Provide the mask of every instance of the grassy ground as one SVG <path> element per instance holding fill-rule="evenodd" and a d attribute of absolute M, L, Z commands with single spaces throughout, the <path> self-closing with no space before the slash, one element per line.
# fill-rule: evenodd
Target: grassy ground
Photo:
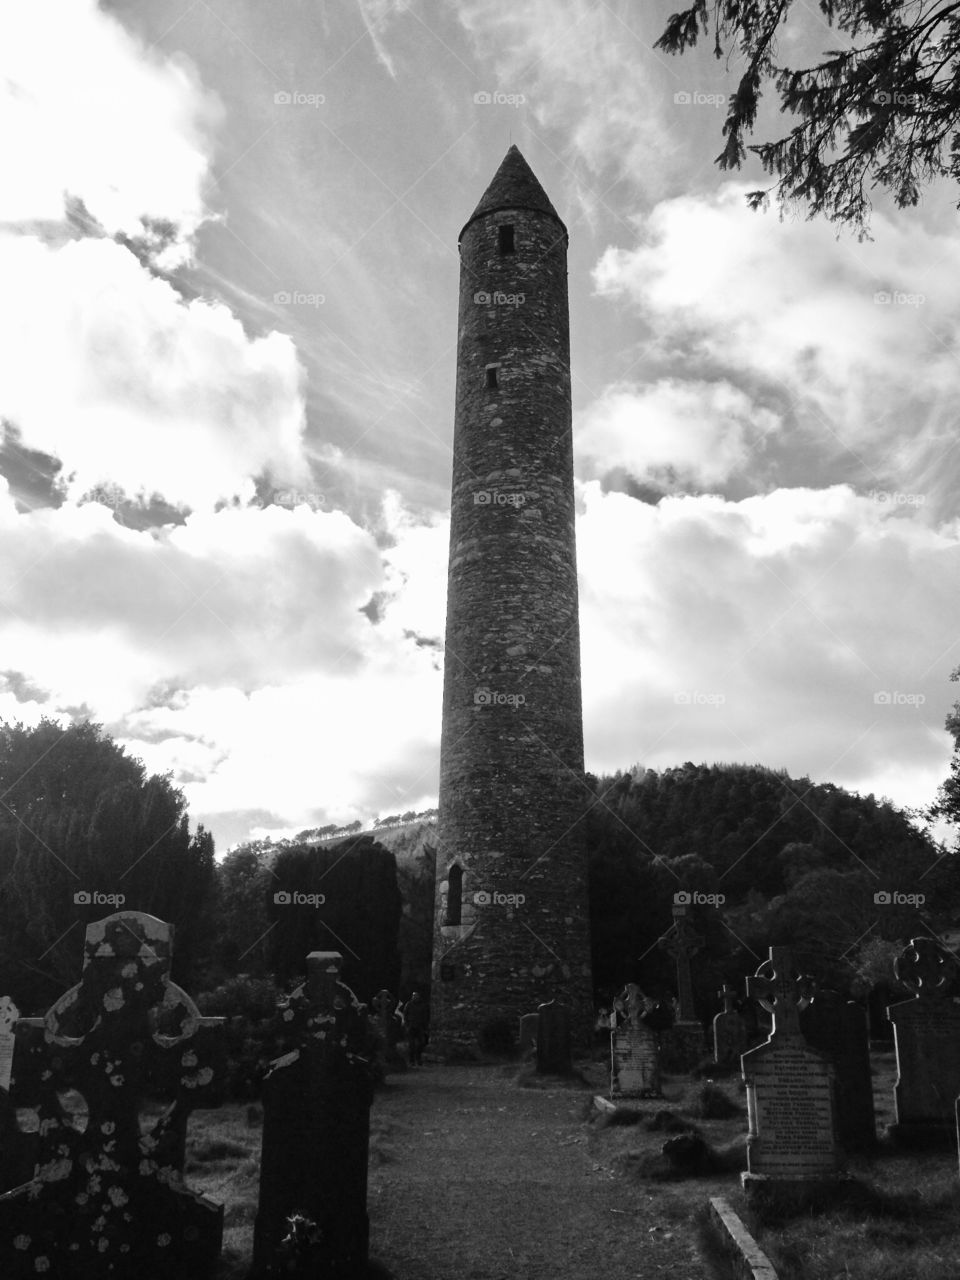
<path fill-rule="evenodd" d="M 745 1167 L 746 1120 L 742 1087 L 736 1079 L 717 1080 L 709 1115 L 703 1116 L 704 1082 L 667 1076 L 662 1100 L 623 1103 L 613 1121 L 595 1108 L 593 1095 L 608 1093 L 605 1063 L 580 1063 L 581 1077 L 566 1084 L 530 1078 L 518 1064 L 427 1068 L 390 1077 L 371 1109 L 369 1205 L 372 1255 L 387 1263 L 398 1280 L 498 1280 L 521 1273 L 528 1280 L 579 1280 L 607 1274 L 631 1280 L 713 1280 L 724 1276 L 715 1242 L 703 1225 L 709 1196 L 725 1195 L 749 1225 L 785 1280 L 960 1280 L 960 1201 L 956 1151 L 907 1156 L 882 1148 L 877 1157 L 850 1163 L 860 1197 L 824 1213 L 764 1222 L 756 1218 L 741 1194 L 738 1172 Z M 249 1265 L 257 1200 L 260 1138 L 259 1109 L 239 1105 L 193 1114 L 188 1137 L 186 1183 L 225 1206 L 224 1250 L 218 1280 L 240 1280 Z M 662 1144 L 683 1126 L 696 1128 L 713 1154 L 714 1166 L 698 1177 L 680 1178 L 661 1154 Z M 878 1128 L 892 1119 L 892 1053 L 874 1056 Z M 717 1090 L 734 1114 L 718 1116 Z"/>

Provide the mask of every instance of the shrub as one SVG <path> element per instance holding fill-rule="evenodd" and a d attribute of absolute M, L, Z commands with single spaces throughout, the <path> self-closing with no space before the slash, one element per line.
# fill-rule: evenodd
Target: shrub
<path fill-rule="evenodd" d="M 280 991 L 270 978 L 237 977 L 226 981 L 214 990 L 198 996 L 197 1003 L 203 1015 L 225 1017 L 225 1037 L 227 1048 L 227 1095 L 233 1101 L 250 1101 L 259 1097 L 263 1078 L 270 1061 L 285 1051 L 276 1014 L 276 1004 Z"/>

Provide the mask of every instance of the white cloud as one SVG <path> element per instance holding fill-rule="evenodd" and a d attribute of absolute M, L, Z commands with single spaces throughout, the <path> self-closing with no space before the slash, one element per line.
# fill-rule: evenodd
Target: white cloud
<path fill-rule="evenodd" d="M 653 332 L 655 348 L 683 376 L 700 376 L 707 367 L 783 406 L 797 417 L 786 444 L 816 452 L 823 466 L 858 468 L 861 482 L 884 488 L 890 475 L 898 477 L 898 487 L 945 499 L 960 465 L 957 455 L 947 458 L 956 438 L 951 426 L 958 378 L 953 352 L 960 333 L 960 305 L 948 283 L 960 269 L 960 241 L 954 236 L 938 235 L 913 222 L 893 223 L 879 213 L 874 218 L 875 243 L 860 244 L 823 221 L 788 223 L 747 209 L 742 184 L 728 184 L 710 197 L 685 196 L 659 203 L 645 220 L 637 219 L 643 241 L 635 248 L 608 248 L 594 270 L 599 294 L 625 301 L 641 313 Z"/>
<path fill-rule="evenodd" d="M 777 416 L 755 405 L 748 395 L 725 380 L 715 383 L 662 379 L 647 386 L 619 384 L 609 388 L 586 409 L 577 427 L 575 446 L 578 459 L 587 463 L 587 471 L 600 475 L 620 466 L 638 480 L 651 481 L 669 489 L 676 484 L 703 488 L 719 484 L 746 468 L 764 436 L 780 426 Z"/>
<path fill-rule="evenodd" d="M 6 178 L 0 198 L 0 221 L 62 218 L 65 193 L 79 198 L 110 233 L 138 234 L 141 216 L 173 221 L 181 228 L 181 241 L 186 242 L 206 215 L 200 189 L 208 173 L 207 136 L 221 114 L 214 98 L 203 90 L 188 62 L 152 53 L 92 0 L 35 0 L 28 6 L 5 6 L 0 17 L 0 117 L 0 165 Z"/>
<path fill-rule="evenodd" d="M 879 778 L 899 803 L 928 803 L 946 773 L 952 746 L 942 723 L 957 694 L 947 677 L 957 660 L 960 610 L 953 584 L 960 547 L 960 524 L 934 530 L 840 486 L 823 491 L 789 489 L 730 503 L 717 496 L 666 498 L 655 508 L 588 483 L 581 489 L 585 508 L 578 525 L 587 767 L 611 771 L 635 760 L 660 768 L 687 760 L 757 762 L 858 788 L 879 790 Z"/>
<path fill-rule="evenodd" d="M 5 356 L 0 376 L 0 413 L 19 427 L 28 446 L 56 455 L 73 476 L 68 489 L 75 496 L 101 482 L 114 481 L 131 494 L 158 492 L 170 502 L 196 507 L 234 496 L 253 497 L 252 476 L 265 469 L 292 483 L 306 483 L 308 471 L 300 449 L 303 418 L 300 369 L 292 340 L 276 332 L 260 339 L 248 339 L 239 321 L 222 305 L 198 300 L 186 303 L 169 283 L 146 272 L 128 250 L 108 239 L 83 239 L 53 249 L 30 237 L 0 236 L 0 269 L 6 282 L 0 314 L 0 340 Z"/>

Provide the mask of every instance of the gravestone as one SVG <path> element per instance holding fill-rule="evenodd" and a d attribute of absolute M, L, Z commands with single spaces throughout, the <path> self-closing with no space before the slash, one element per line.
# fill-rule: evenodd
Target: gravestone
<path fill-rule="evenodd" d="M 312 952 L 307 957 L 307 980 L 281 1003 L 281 1021 L 295 1048 L 274 1062 L 263 1087 L 263 1123 L 259 1207 L 255 1222 L 252 1278 L 266 1275 L 279 1261 L 279 1252 L 292 1216 L 300 1214 L 309 1221 L 317 1242 L 309 1273 L 336 1276 L 340 1280 L 358 1280 L 366 1275 L 368 1252 L 367 1178 L 370 1106 L 374 1092 L 370 1056 L 373 1035 L 354 993 L 338 979 L 343 958 L 336 952 Z"/>
<path fill-rule="evenodd" d="M 809 1045 L 826 1053 L 832 1062 L 835 1070 L 836 1124 L 838 1141 L 847 1151 L 866 1150 L 876 1145 L 876 1132 L 867 1019 L 864 1009 L 854 1001 L 847 1000 L 836 991 L 815 987 L 810 1003 L 799 1011 L 799 1024 L 804 1037 Z"/>
<path fill-rule="evenodd" d="M 704 1058 L 704 1036 L 703 1027 L 697 1015 L 694 1001 L 690 957 L 702 948 L 702 939 L 689 916 L 689 907 L 682 903 L 673 905 L 673 926 L 658 942 L 676 961 L 678 998 L 677 1018 L 670 1030 L 662 1034 L 661 1043 L 667 1070 L 690 1071 Z"/>
<path fill-rule="evenodd" d="M 44 1017 L 18 1020 L 10 1096 L 20 1131 L 34 1134 L 36 1162 L 30 1181 L 0 1195 L 0 1276 L 12 1280 L 47 1272 L 61 1280 L 175 1280 L 212 1277 L 220 1253 L 223 1207 L 189 1190 L 182 1182 L 186 1125 L 192 1109 L 220 1105 L 226 1068 L 221 1018 L 202 1018 L 191 998 L 169 978 L 174 928 L 150 915 L 127 910 L 87 926 L 81 980 L 53 1005 Z M 141 1113 L 154 1100 L 170 1103 L 158 1119 Z"/>
<path fill-rule="evenodd" d="M 540 1004 L 537 1011 L 536 1044 L 537 1072 L 541 1074 L 569 1074 L 572 1070 L 570 1018 L 571 1010 L 554 1000 Z"/>
<path fill-rule="evenodd" d="M 537 1029 L 540 1015 L 536 1012 L 520 1016 L 519 1021 L 519 1049 L 521 1056 L 525 1057 L 532 1053 L 537 1043 Z"/>
<path fill-rule="evenodd" d="M 952 956 L 935 939 L 923 937 L 914 939 L 895 960 L 895 975 L 913 994 L 912 998 L 889 1006 L 887 1013 L 893 1025 L 898 1074 L 895 1090 L 895 1122 L 888 1128 L 891 1139 L 903 1146 L 948 1146 L 953 1142 L 954 1102 L 960 1091 L 960 1007 L 945 994 L 956 971 Z"/>
<path fill-rule="evenodd" d="M 611 1030 L 611 1097 L 661 1097 L 660 1046 L 659 1035 L 643 1022 L 644 1000 L 639 987 L 631 982 L 614 1004 L 625 1020 Z"/>
<path fill-rule="evenodd" d="M 715 1015 L 713 1022 L 714 1062 L 722 1066 L 739 1065 L 740 1057 L 748 1049 L 749 1041 L 748 1029 L 737 1007 L 737 990 L 731 984 L 725 983 L 719 995 L 723 1002 L 723 1010 Z"/>
<path fill-rule="evenodd" d="M 766 1043 L 742 1055 L 742 1070 L 746 1086 L 749 1128 L 747 1143 L 748 1170 L 741 1175 L 745 1192 L 794 1200 L 818 1199 L 837 1185 L 840 1167 L 840 1153 L 836 1137 L 834 1067 L 827 1055 L 807 1045 L 799 1026 L 799 1006 L 809 1000 L 810 981 L 796 976 L 788 947 L 770 947 L 770 957 L 747 982 L 748 994 L 759 1000 L 773 1014 L 773 1029 Z"/>

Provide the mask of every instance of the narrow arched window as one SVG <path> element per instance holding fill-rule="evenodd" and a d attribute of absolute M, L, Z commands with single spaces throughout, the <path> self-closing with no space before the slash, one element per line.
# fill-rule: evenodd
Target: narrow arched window
<path fill-rule="evenodd" d="M 463 874 L 462 869 L 455 864 L 449 868 L 447 879 L 448 884 L 445 911 L 445 925 L 461 925 L 461 907 Z"/>

